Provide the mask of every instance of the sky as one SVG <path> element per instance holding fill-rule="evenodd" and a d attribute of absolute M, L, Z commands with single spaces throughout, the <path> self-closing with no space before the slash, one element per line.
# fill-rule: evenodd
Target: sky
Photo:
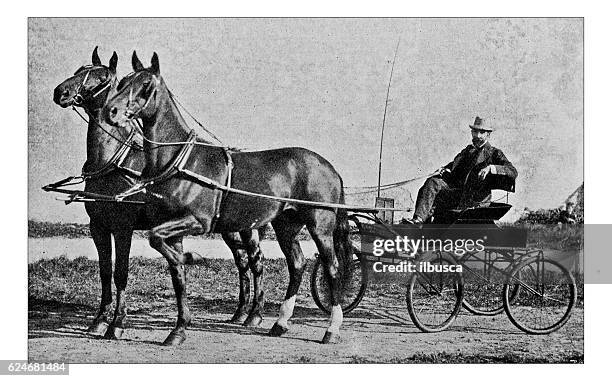
<path fill-rule="evenodd" d="M 380 137 L 387 88 L 396 44 L 400 41 L 389 96 L 383 145 L 382 182 L 387 183 L 422 176 L 451 161 L 456 154 L 470 142 L 469 125 L 477 114 L 496 127 L 490 142 L 502 150 L 518 169 L 517 191 L 508 197 L 515 210 L 558 207 L 583 181 L 583 19 L 135 19 L 29 19 L 28 42 L 28 193 L 30 218 L 49 221 L 88 222 L 83 206 L 56 201 L 54 195 L 40 190 L 41 186 L 79 172 L 86 157 L 86 124 L 74 113 L 52 103 L 53 89 L 82 65 L 88 63 L 96 45 L 105 64 L 115 50 L 119 56 L 118 76 L 131 72 L 130 57 L 134 49 L 146 64 L 154 51 L 159 54 L 162 77 L 181 102 L 227 145 L 249 149 L 264 149 L 298 145 L 319 153 L 332 163 L 349 187 L 377 184 Z M 398 206 L 409 206 L 423 180 L 391 192 Z M 353 204 L 372 206 L 373 195 L 347 199 Z"/>

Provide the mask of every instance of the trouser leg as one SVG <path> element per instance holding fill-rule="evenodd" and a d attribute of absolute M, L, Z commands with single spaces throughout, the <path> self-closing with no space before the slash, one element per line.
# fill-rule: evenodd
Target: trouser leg
<path fill-rule="evenodd" d="M 427 220 L 431 215 L 433 206 L 435 205 L 439 207 L 450 208 L 457 204 L 460 198 L 460 193 L 458 190 L 451 188 L 441 177 L 430 177 L 424 184 L 419 191 L 415 207 L 414 218 L 419 218 L 423 221 Z"/>

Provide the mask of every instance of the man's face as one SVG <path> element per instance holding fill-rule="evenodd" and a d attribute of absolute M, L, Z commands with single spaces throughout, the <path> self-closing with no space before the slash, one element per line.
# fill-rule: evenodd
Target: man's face
<path fill-rule="evenodd" d="M 476 146 L 480 146 L 484 144 L 488 141 L 490 135 L 490 131 L 484 131 L 475 129 L 471 129 L 472 141 L 472 143 Z"/>

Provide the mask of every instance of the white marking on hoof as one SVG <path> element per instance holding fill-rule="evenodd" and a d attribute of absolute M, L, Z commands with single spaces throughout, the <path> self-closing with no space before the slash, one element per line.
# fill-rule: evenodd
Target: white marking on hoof
<path fill-rule="evenodd" d="M 279 312 L 279 317 L 276 323 L 284 328 L 288 328 L 288 320 L 292 317 L 296 298 L 296 294 L 290 298 L 285 300 L 281 305 Z"/>
<path fill-rule="evenodd" d="M 329 320 L 330 321 L 330 325 L 327 330 L 327 332 L 339 334 L 340 327 L 343 321 L 343 313 L 340 305 L 334 305 L 336 306 L 332 306 L 331 312 L 331 316 Z"/>

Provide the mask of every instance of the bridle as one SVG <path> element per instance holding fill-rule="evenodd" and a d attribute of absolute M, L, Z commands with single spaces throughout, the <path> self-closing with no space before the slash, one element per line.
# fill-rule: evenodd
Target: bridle
<path fill-rule="evenodd" d="M 152 75 L 153 80 L 147 85 L 145 91 L 150 93 L 145 102 L 142 106 L 135 102 L 133 96 L 133 88 L 131 85 L 134 80 L 138 77 L 137 73 L 130 81 L 128 84 L 130 87 L 127 106 L 126 107 L 126 113 L 130 113 L 127 115 L 130 119 L 137 118 L 140 113 L 145 109 L 146 109 L 150 102 L 157 93 L 158 86 L 160 81 L 156 76 Z M 135 110 L 131 110 L 131 105 L 135 104 L 139 107 Z M 154 88 L 151 92 L 151 86 L 154 86 Z"/>
<path fill-rule="evenodd" d="M 91 71 L 97 68 L 106 68 L 101 65 L 85 65 L 76 71 L 75 75 L 85 70 L 88 70 L 76 91 L 76 94 L 73 98 L 72 108 L 82 120 L 88 123 L 94 122 L 93 123 L 104 132 L 123 146 L 127 146 L 142 150 L 142 147 L 135 146 L 133 142 L 135 134 L 130 134 L 131 139 L 127 139 L 127 140 L 117 137 L 106 129 L 99 123 L 97 122 L 96 118 L 87 107 L 85 107 L 83 103 L 86 97 L 82 93 Z M 118 81 L 117 80 L 116 76 L 110 76 L 107 80 L 99 84 L 87 92 L 93 93 L 89 99 L 93 100 Z M 76 107 L 82 107 L 89 118 L 89 121 L 80 113 Z M 133 128 L 137 129 L 141 128 L 137 124 L 133 123 Z M 141 136 L 143 135 L 141 130 L 139 130 Z"/>
<path fill-rule="evenodd" d="M 157 93 L 158 87 L 161 82 L 159 78 L 153 75 L 153 80 L 147 86 L 145 91 L 150 92 L 144 104 L 141 106 L 134 100 L 132 83 L 138 75 L 136 72 L 126 75 L 126 78 L 134 74 L 134 77 L 124 86 L 130 86 L 130 88 L 126 110 L 129 121 L 135 121 L 138 127 L 142 132 L 143 130 L 140 119 L 138 119 L 140 112 L 146 108 Z M 232 148 L 226 146 L 198 141 L 190 141 L 164 142 L 155 141 L 147 138 L 143 132 L 142 135 L 143 140 L 159 147 L 166 146 L 171 146 L 192 144 L 197 145 L 222 148 L 226 150 L 232 150 Z M 181 106 L 197 124 L 221 144 L 223 144 L 214 134 L 207 129 L 187 110 L 181 104 Z M 178 108 L 177 102 L 180 106 L 173 93 L 168 89 L 169 96 L 171 100 L 175 105 Z M 130 108 L 132 104 L 137 104 L 139 107 L 132 111 Z M 126 128 L 128 124 L 120 126 L 115 126 L 115 128 Z M 151 92 L 151 86 L 155 87 Z"/>
<path fill-rule="evenodd" d="M 104 66 L 96 65 L 87 65 L 78 70 L 77 73 L 83 70 L 88 69 L 83 80 L 77 89 L 73 102 L 72 108 L 85 122 L 92 123 L 108 135 L 119 142 L 120 145 L 116 152 L 112 155 L 111 159 L 100 168 L 93 171 L 83 171 L 81 176 L 83 180 L 101 177 L 116 169 L 120 170 L 132 177 L 140 177 L 140 172 L 122 166 L 123 162 L 132 148 L 143 150 L 143 148 L 138 146 L 136 142 L 137 131 L 142 135 L 138 126 L 132 122 L 132 129 L 129 135 L 126 139 L 118 138 L 102 126 L 88 108 L 83 105 L 84 100 L 83 89 L 92 70 Z M 92 93 L 91 97 L 87 94 L 87 96 L 91 101 L 111 87 L 114 82 L 116 82 L 116 77 L 110 76 L 107 80 L 99 84 L 86 93 Z M 79 112 L 76 106 L 83 107 L 89 118 L 89 121 Z"/>
<path fill-rule="evenodd" d="M 91 71 L 96 68 L 104 68 L 104 66 L 96 65 L 88 65 L 82 67 L 79 71 L 86 69 L 88 69 L 85 75 L 83 80 L 77 89 L 74 97 L 73 98 L 73 105 L 78 106 L 82 106 L 85 98 L 82 94 L 85 85 L 87 81 Z M 90 99 L 95 99 L 107 89 L 109 89 L 114 79 L 116 82 L 116 77 L 109 76 L 107 80 L 99 84 L 92 89 L 87 91 L 93 93 Z"/>

